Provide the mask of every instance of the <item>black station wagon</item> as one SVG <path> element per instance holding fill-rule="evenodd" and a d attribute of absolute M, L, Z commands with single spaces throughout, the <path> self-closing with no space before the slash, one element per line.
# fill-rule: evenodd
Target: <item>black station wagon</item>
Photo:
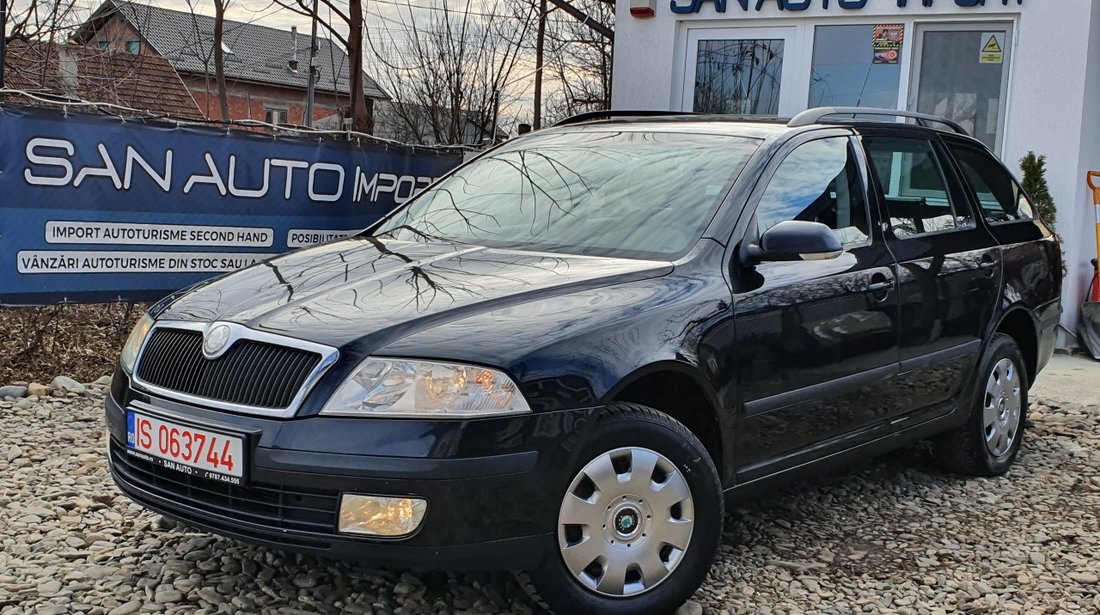
<path fill-rule="evenodd" d="M 197 528 L 276 548 L 397 566 L 513 570 L 543 604 L 561 613 L 660 613 L 674 610 L 701 585 L 721 539 L 725 498 L 929 437 L 948 467 L 980 477 L 1005 474 L 1022 447 L 1029 387 L 1052 354 L 1062 278 L 1060 248 L 1011 174 L 984 145 L 947 120 L 887 110 L 817 108 L 787 121 L 615 112 L 582 116 L 500 145 L 463 165 L 360 235 L 281 256 L 177 293 L 155 304 L 128 339 L 106 408 L 111 473 L 122 491 L 144 506 Z"/>

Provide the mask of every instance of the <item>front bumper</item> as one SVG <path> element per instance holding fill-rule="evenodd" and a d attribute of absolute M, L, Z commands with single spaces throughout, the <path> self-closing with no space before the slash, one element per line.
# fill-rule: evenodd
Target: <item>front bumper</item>
<path fill-rule="evenodd" d="M 333 418 L 317 416 L 286 420 L 239 415 L 179 404 L 116 386 L 106 402 L 111 474 L 121 491 L 139 504 L 189 525 L 251 543 L 279 549 L 380 564 L 447 569 L 530 569 L 538 567 L 554 542 L 552 537 L 560 502 L 559 486 L 565 488 L 569 436 L 591 418 L 592 410 L 563 411 L 474 421 L 429 421 Z M 243 485 L 226 485 L 165 469 L 126 453 L 126 409 L 136 401 L 145 413 L 153 412 L 164 418 L 237 433 L 245 436 L 248 461 Z M 424 498 L 429 503 L 421 526 L 410 537 L 382 539 L 340 534 L 336 530 L 339 501 L 341 492 Z"/>

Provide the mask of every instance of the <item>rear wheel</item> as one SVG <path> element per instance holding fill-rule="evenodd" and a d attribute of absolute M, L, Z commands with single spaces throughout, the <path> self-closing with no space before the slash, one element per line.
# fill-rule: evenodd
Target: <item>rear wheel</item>
<path fill-rule="evenodd" d="M 1017 457 L 1022 444 L 1028 401 L 1028 384 L 1022 355 L 1015 341 L 1007 335 L 995 334 L 981 361 L 977 374 L 976 393 L 969 419 L 963 426 L 938 438 L 936 442 L 937 456 L 951 469 L 970 475 L 992 477 L 1006 473 Z"/>
<path fill-rule="evenodd" d="M 569 482 L 561 486 L 561 502 L 554 537 L 554 555 L 540 569 L 520 578 L 524 585 L 543 606 L 557 613 L 672 613 L 692 595 L 706 576 L 720 540 L 723 510 L 721 489 L 716 470 L 705 448 L 688 429 L 668 416 L 646 407 L 630 404 L 612 405 L 574 448 Z"/>

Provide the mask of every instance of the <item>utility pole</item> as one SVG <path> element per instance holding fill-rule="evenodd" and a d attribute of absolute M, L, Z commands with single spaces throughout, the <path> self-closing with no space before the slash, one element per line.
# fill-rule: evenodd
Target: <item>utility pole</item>
<path fill-rule="evenodd" d="M 317 48 L 318 12 L 318 0 L 314 0 L 311 13 L 311 26 L 310 49 L 308 64 L 307 89 L 307 97 L 305 111 L 305 127 L 313 128 L 314 122 L 315 76 L 315 59 Z"/>
<path fill-rule="evenodd" d="M 6 57 L 7 44 L 6 37 L 8 10 L 8 0 L 0 0 L 0 89 L 6 87 L 5 75 Z"/>
<path fill-rule="evenodd" d="M 547 17 L 547 0 L 540 0 L 539 19 L 537 32 L 536 55 L 536 70 L 534 83 L 533 129 L 538 131 L 541 127 L 542 103 L 542 95 L 545 33 Z"/>
<path fill-rule="evenodd" d="M 500 97 L 499 86 L 494 86 L 492 96 L 493 102 L 492 125 L 491 144 L 495 145 L 497 141 L 499 115 Z"/>
<path fill-rule="evenodd" d="M 614 32 L 611 28 L 595 20 L 590 16 L 570 3 L 568 0 L 550 0 L 555 6 L 576 19 L 584 25 L 602 36 L 609 41 L 614 41 Z"/>

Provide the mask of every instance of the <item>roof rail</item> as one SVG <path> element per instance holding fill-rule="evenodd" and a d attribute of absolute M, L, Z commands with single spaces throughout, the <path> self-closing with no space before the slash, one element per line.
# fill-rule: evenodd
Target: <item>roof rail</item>
<path fill-rule="evenodd" d="M 614 117 L 656 117 L 679 116 L 690 116 L 695 114 L 688 112 L 653 110 L 599 110 L 575 115 L 557 122 L 552 126 L 562 126 L 574 124 L 592 120 L 607 119 Z"/>
<path fill-rule="evenodd" d="M 826 123 L 825 118 L 836 115 L 851 115 L 853 120 L 860 115 L 908 118 L 916 120 L 918 125 L 930 128 L 929 123 L 937 123 L 948 127 L 958 134 L 969 136 L 967 132 L 961 125 L 954 121 L 943 117 L 920 113 L 893 109 L 853 107 L 820 107 L 810 109 L 798 114 L 787 123 L 788 127 L 802 127 L 822 123 Z"/>

